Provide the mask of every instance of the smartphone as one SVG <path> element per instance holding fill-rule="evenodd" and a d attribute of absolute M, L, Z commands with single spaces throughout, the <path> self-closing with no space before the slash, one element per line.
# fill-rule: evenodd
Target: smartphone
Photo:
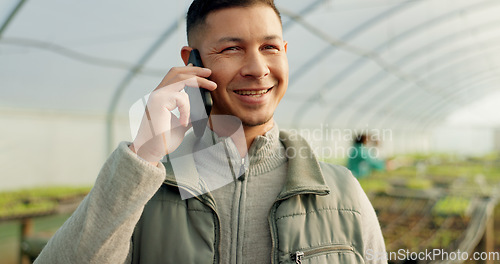
<path fill-rule="evenodd" d="M 188 94 L 190 106 L 190 117 L 194 132 L 195 136 L 199 138 L 202 136 L 205 130 L 211 110 L 213 104 L 211 95 L 209 91 L 203 88 L 197 88 L 185 86 L 185 92 Z M 199 67 L 203 67 L 203 65 L 199 51 L 194 48 L 190 53 L 188 64 L 191 63 L 195 66 Z"/>

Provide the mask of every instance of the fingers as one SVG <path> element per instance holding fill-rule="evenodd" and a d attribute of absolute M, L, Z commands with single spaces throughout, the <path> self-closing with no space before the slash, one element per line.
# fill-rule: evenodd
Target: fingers
<path fill-rule="evenodd" d="M 201 87 L 213 91 L 217 86 L 214 82 L 207 79 L 211 74 L 211 70 L 206 68 L 188 66 L 185 67 L 175 67 L 171 69 L 163 79 L 155 90 L 162 89 L 168 89 L 174 91 L 178 91 L 182 90 L 186 86 L 197 87 Z"/>
<path fill-rule="evenodd" d="M 177 107 L 180 113 L 179 120 L 181 125 L 185 127 L 189 126 L 190 111 L 190 107 L 188 95 L 182 91 L 186 86 L 198 88 L 203 88 L 213 92 L 217 87 L 216 83 L 205 78 L 211 76 L 211 70 L 206 68 L 195 67 L 190 64 L 185 67 L 176 67 L 172 68 L 159 85 L 153 92 L 148 103 L 151 107 L 161 112 L 160 108 L 165 108 L 169 111 L 173 111 Z"/>
<path fill-rule="evenodd" d="M 210 91 L 214 91 L 217 87 L 216 83 L 206 78 L 211 75 L 211 70 L 205 68 L 190 66 L 183 67 L 174 67 L 165 76 L 158 86 L 149 96 L 138 132 L 133 142 L 133 146 L 139 156 L 149 161 L 154 162 L 158 161 L 161 157 L 175 150 L 182 141 L 184 134 L 189 127 L 190 111 L 190 106 L 188 94 L 183 91 L 186 86 L 198 88 L 204 88 Z M 170 112 L 177 108 L 180 114 L 178 118 Z"/>
<path fill-rule="evenodd" d="M 171 111 L 178 109 L 180 113 L 179 120 L 179 125 L 186 127 L 189 125 L 190 111 L 189 96 L 184 92 L 173 92 L 167 89 L 162 89 L 155 91 L 150 95 L 147 105 L 145 114 L 149 120 L 152 120 L 152 125 L 155 129 L 156 132 L 163 132 L 170 129 L 170 121 L 172 117 Z"/>
<path fill-rule="evenodd" d="M 182 126 L 187 127 L 189 123 L 190 113 L 190 109 L 189 98 L 187 94 L 188 93 L 182 92 L 176 97 L 176 102 L 178 109 L 180 113 L 179 119 Z"/>
<path fill-rule="evenodd" d="M 179 119 L 180 125 L 187 127 L 189 123 L 190 113 L 190 106 L 188 94 L 184 92 L 178 92 L 174 93 L 166 93 L 162 94 L 163 98 L 158 98 L 159 101 L 165 102 L 163 106 L 166 110 L 170 112 L 177 108 L 180 114 Z M 159 109 L 160 111 L 165 109 Z"/>

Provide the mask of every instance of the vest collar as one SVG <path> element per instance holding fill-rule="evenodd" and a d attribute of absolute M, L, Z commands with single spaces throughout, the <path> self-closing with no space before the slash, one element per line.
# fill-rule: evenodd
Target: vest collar
<path fill-rule="evenodd" d="M 290 133 L 285 131 L 280 131 L 280 140 L 285 147 L 288 160 L 288 176 L 285 184 L 281 192 L 278 197 L 278 200 L 285 199 L 295 195 L 308 193 L 322 195 L 330 194 L 330 190 L 326 183 L 318 161 L 313 151 L 306 140 L 299 135 Z"/>
<path fill-rule="evenodd" d="M 279 136 L 281 143 L 285 146 L 286 154 L 288 161 L 288 174 L 286 182 L 277 199 L 282 200 L 295 195 L 308 193 L 312 194 L 323 195 L 330 193 L 330 190 L 326 183 L 318 161 L 313 151 L 310 147 L 306 140 L 299 135 L 283 131 L 280 131 Z M 213 198 L 208 189 L 206 184 L 200 179 L 192 153 L 197 139 L 192 132 L 186 136 L 181 145 L 178 149 L 166 157 L 166 162 L 163 163 L 166 169 L 166 175 L 165 184 L 171 185 L 179 188 L 180 192 L 183 197 L 194 197 L 203 196 L 199 199 L 208 200 L 210 204 L 214 205 Z M 169 161 L 174 159 L 177 161 L 173 163 Z M 174 171 L 177 176 L 174 175 Z"/>

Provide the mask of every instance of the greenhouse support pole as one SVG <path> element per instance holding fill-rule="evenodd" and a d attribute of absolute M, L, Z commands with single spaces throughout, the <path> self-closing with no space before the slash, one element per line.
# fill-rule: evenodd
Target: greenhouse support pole
<path fill-rule="evenodd" d="M 144 66 L 149 60 L 161 47 L 166 40 L 170 38 L 176 31 L 184 18 L 180 17 L 162 33 L 158 39 L 152 44 L 135 65 L 131 68 L 127 74 L 115 90 L 112 97 L 106 116 L 106 151 L 107 151 L 106 155 L 108 155 L 113 151 L 114 147 L 114 122 L 118 104 L 124 92 L 127 87 L 141 70 Z"/>
<path fill-rule="evenodd" d="M 0 28 L 0 40 L 5 30 L 8 26 L 12 20 L 24 4 L 27 1 L 25 0 L 20 0 L 16 6 L 9 15 Z"/>
<path fill-rule="evenodd" d="M 495 246 L 494 239 L 494 211 L 490 216 L 488 220 L 487 219 L 485 234 L 485 252 L 488 252 L 489 254 L 494 252 L 494 244 Z M 486 264 L 493 264 L 494 262 L 492 258 L 488 258 L 486 261 Z"/>

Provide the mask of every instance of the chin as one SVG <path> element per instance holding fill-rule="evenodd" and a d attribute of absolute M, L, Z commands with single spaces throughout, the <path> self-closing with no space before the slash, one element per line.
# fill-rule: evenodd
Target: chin
<path fill-rule="evenodd" d="M 250 127 L 254 127 L 266 124 L 271 121 L 271 120 L 273 116 L 271 114 L 269 117 L 257 118 L 241 118 L 243 126 Z"/>

